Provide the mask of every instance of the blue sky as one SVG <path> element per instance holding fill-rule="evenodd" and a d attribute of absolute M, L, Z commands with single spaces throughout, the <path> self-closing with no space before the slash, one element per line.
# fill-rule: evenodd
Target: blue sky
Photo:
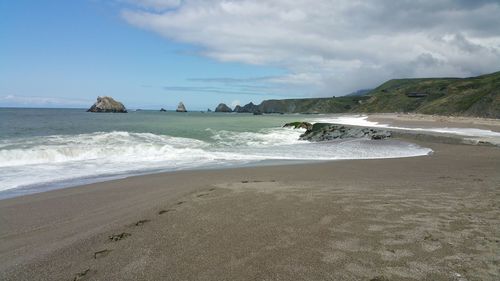
<path fill-rule="evenodd" d="M 98 95 L 110 95 L 121 101 L 129 108 L 175 108 L 180 100 L 189 108 L 198 109 L 214 107 L 220 102 L 233 103 L 237 101 L 244 103 L 277 96 L 265 90 L 249 89 L 229 86 L 225 87 L 195 80 L 221 77 L 250 78 L 279 75 L 284 71 L 276 68 L 229 62 L 222 63 L 196 54 L 197 46 L 173 42 L 153 33 L 132 26 L 121 18 L 120 11 L 129 5 L 108 1 L 73 1 L 61 0 L 39 1 L 0 1 L 0 36 L 2 43 L 0 49 L 0 98 L 0 106 L 86 107 L 91 105 Z"/>
<path fill-rule="evenodd" d="M 496 0 L 467 1 L 463 0 L 403 0 L 395 2 L 391 0 L 357 1 L 351 0 L 317 0 L 314 5 L 308 0 L 70 0 L 14 0 L 0 2 L 0 106 L 53 107 L 89 107 L 101 95 L 110 95 L 121 101 L 129 108 L 174 109 L 180 100 L 190 109 L 197 110 L 215 107 L 221 101 L 233 106 L 250 102 L 259 103 L 262 99 L 326 96 L 339 96 L 361 89 L 372 88 L 389 79 L 419 77 L 472 76 L 500 70 L 500 2 Z"/>

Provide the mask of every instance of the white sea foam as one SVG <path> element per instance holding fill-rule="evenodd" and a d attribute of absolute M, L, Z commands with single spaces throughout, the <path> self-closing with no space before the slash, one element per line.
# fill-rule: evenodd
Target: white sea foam
<path fill-rule="evenodd" d="M 489 130 L 478 129 L 474 128 L 459 128 L 447 127 L 421 128 L 405 127 L 391 126 L 387 124 L 383 124 L 376 122 L 368 120 L 368 116 L 358 115 L 353 115 L 351 116 L 336 116 L 317 118 L 312 120 L 313 122 L 317 122 L 334 123 L 339 124 L 361 126 L 374 127 L 378 127 L 396 129 L 400 129 L 418 131 L 436 132 L 439 133 L 451 134 L 469 137 L 479 137 L 500 138 L 500 133 Z"/>
<path fill-rule="evenodd" d="M 206 141 L 146 133 L 107 132 L 73 135 L 59 135 L 40 137 L 0 140 L 0 191 L 16 188 L 45 184 L 54 184 L 64 182 L 74 182 L 80 179 L 96 178 L 143 173 L 149 171 L 167 171 L 208 167 L 225 167 L 249 164 L 267 160 L 298 160 L 302 161 L 313 160 L 362 159 L 408 157 L 428 154 L 432 150 L 407 143 L 392 141 L 353 140 L 322 143 L 311 143 L 297 139 L 303 131 L 284 128 L 272 128 L 254 132 L 240 132 L 206 129 L 210 139 Z"/>

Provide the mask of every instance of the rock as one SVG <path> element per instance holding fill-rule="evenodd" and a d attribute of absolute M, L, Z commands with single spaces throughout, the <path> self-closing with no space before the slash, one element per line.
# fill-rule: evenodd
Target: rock
<path fill-rule="evenodd" d="M 207 112 L 211 112 L 213 111 L 209 108 L 208 107 Z"/>
<path fill-rule="evenodd" d="M 253 112 L 253 115 L 260 115 L 264 114 L 260 111 L 257 111 Z"/>
<path fill-rule="evenodd" d="M 184 102 L 180 102 L 176 110 L 176 112 L 187 112 L 187 111 L 183 103 Z"/>
<path fill-rule="evenodd" d="M 92 105 L 87 111 L 88 112 L 103 112 L 122 113 L 127 113 L 127 111 L 125 107 L 122 103 L 115 100 L 111 97 L 105 96 L 103 97 L 99 97 L 97 98 L 97 102 Z"/>
<path fill-rule="evenodd" d="M 225 104 L 223 103 L 221 103 L 216 107 L 215 112 L 232 112 L 232 109 Z"/>
<path fill-rule="evenodd" d="M 251 102 L 242 107 L 238 105 L 235 107 L 234 112 L 243 113 L 253 113 L 259 111 L 259 107 Z"/>
<path fill-rule="evenodd" d="M 162 109 L 161 107 L 160 112 L 166 112 L 167 110 L 163 108 Z"/>
<path fill-rule="evenodd" d="M 303 134 L 300 137 L 301 140 L 316 141 L 325 141 L 337 139 L 356 138 L 366 138 L 374 140 L 380 140 L 385 139 L 391 137 L 392 133 L 386 130 L 377 128 L 360 127 L 354 126 L 348 126 L 336 124 L 324 123 L 316 123 L 309 129 Z"/>
<path fill-rule="evenodd" d="M 290 122 L 292 123 L 287 123 L 282 127 L 294 127 L 292 128 L 297 129 L 302 128 L 307 130 L 311 130 L 313 125 L 311 123 L 307 122 Z"/>

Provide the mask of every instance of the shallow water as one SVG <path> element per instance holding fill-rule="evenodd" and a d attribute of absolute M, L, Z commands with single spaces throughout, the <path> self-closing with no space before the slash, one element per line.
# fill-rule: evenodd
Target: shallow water
<path fill-rule="evenodd" d="M 319 117 L 308 115 L 262 115 L 189 112 L 185 113 L 146 111 L 137 111 L 124 114 L 110 114 L 88 113 L 81 109 L 0 109 L 0 198 L 9 197 L 51 189 L 145 173 L 193 169 L 218 168 L 279 163 L 352 159 L 392 158 L 426 155 L 432 151 L 413 144 L 397 141 L 346 140 L 323 143 L 313 143 L 297 140 L 302 131 L 282 127 L 283 123 L 295 121 L 311 121 Z"/>

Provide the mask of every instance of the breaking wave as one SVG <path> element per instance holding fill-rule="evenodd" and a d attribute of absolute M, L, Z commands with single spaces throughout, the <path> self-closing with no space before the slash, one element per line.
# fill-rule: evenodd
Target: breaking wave
<path fill-rule="evenodd" d="M 22 187 L 56 184 L 69 186 L 85 182 L 98 181 L 103 178 L 126 176 L 150 172 L 205 168 L 230 167 L 252 164 L 257 165 L 263 161 L 308 161 L 346 159 L 362 159 L 408 157 L 428 154 L 432 150 L 407 143 L 395 141 L 352 140 L 323 143 L 313 143 L 297 140 L 302 131 L 284 128 L 274 128 L 251 132 L 240 132 L 221 130 L 206 129 L 207 139 L 203 140 L 148 133 L 110 132 L 101 132 L 73 135 L 58 135 L 26 138 L 6 139 L 0 141 L 0 191 Z"/>

